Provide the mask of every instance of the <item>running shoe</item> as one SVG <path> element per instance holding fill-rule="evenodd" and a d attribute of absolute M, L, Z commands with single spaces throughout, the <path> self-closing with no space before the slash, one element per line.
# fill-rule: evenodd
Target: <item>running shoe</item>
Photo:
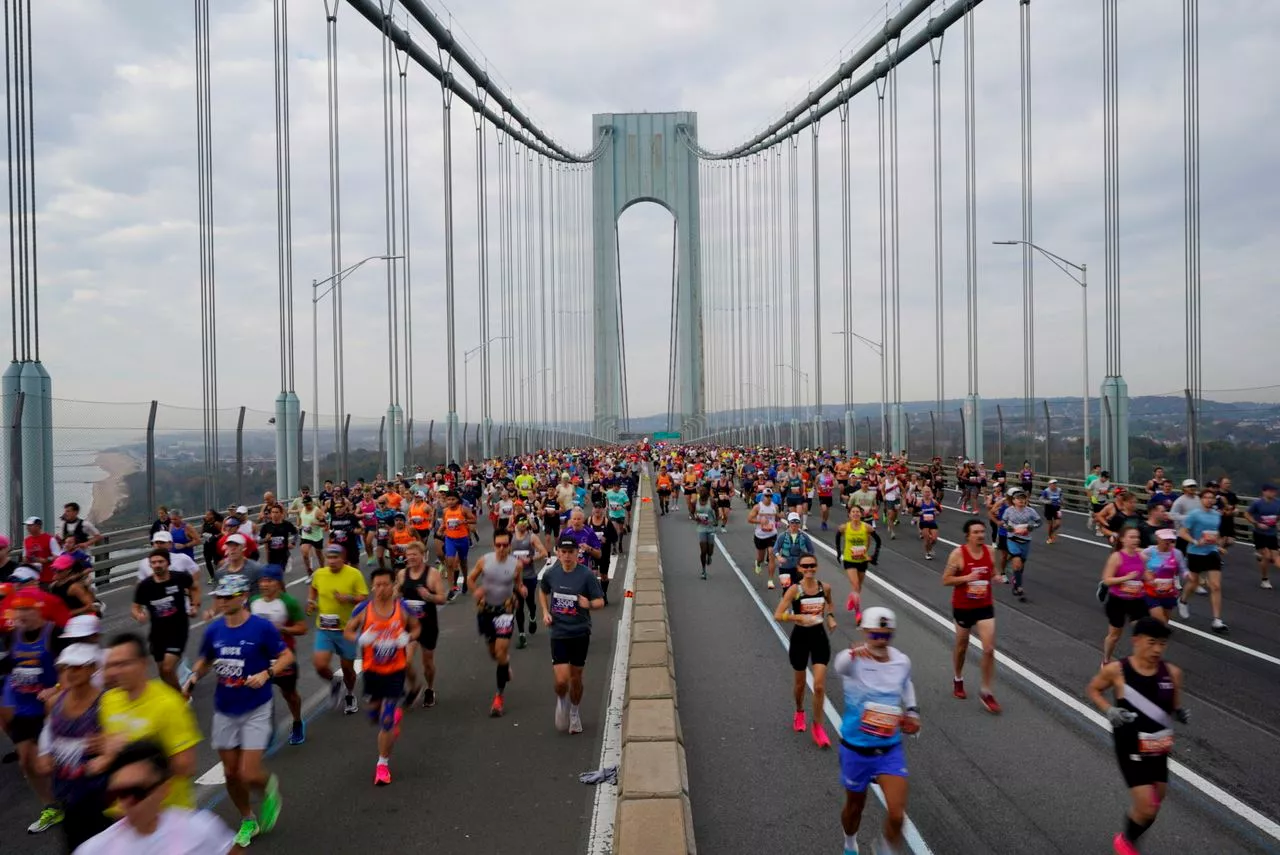
<path fill-rule="evenodd" d="M 933 560 L 933 556 L 932 552 L 926 552 L 924 556 L 926 560 Z"/>
<path fill-rule="evenodd" d="M 278 777 L 273 773 L 268 779 L 261 804 L 261 827 L 264 832 L 270 832 L 276 825 L 282 806 L 282 799 L 279 792 Z"/>
<path fill-rule="evenodd" d="M 293 724 L 289 740 L 289 744 L 294 746 L 303 744 L 306 740 L 306 725 L 304 721 L 296 721 Z"/>
<path fill-rule="evenodd" d="M 1207 587 L 1202 584 L 1196 590 L 1197 595 L 1207 595 L 1209 592 Z"/>
<path fill-rule="evenodd" d="M 63 822 L 65 815 L 63 811 L 55 806 L 50 805 L 43 808 L 37 820 L 27 827 L 28 834 L 38 834 L 46 831 L 55 825 Z"/>
<path fill-rule="evenodd" d="M 805 713 L 802 711 L 798 711 L 794 714 L 793 723 L 793 730 L 798 733 L 806 731 L 806 722 Z"/>
<path fill-rule="evenodd" d="M 555 721 L 555 726 L 558 731 L 563 732 L 567 731 L 569 727 L 569 705 L 567 697 L 563 697 L 557 696 L 556 700 Z"/>
<path fill-rule="evenodd" d="M 762 572 L 762 565 L 757 561 L 754 566 L 754 571 L 757 576 Z"/>
<path fill-rule="evenodd" d="M 827 531 L 828 529 L 828 524 L 825 520 L 821 524 L 821 530 L 823 531 Z"/>
<path fill-rule="evenodd" d="M 953 679 L 953 697 L 960 700 L 967 700 L 967 695 L 963 679 Z"/>
<path fill-rule="evenodd" d="M 1138 851 L 1134 845 L 1125 838 L 1123 834 L 1117 833 L 1113 839 L 1113 850 L 1116 855 L 1139 855 Z"/>
<path fill-rule="evenodd" d="M 529 617 L 529 634 L 532 635 L 536 634 L 538 623 L 536 612 Z"/>
<path fill-rule="evenodd" d="M 771 578 L 767 583 L 767 590 L 775 590 L 775 583 Z"/>
<path fill-rule="evenodd" d="M 248 847 L 261 830 L 257 820 L 253 816 L 249 816 L 242 819 L 239 829 L 234 839 L 235 844 L 242 848 Z"/>
<path fill-rule="evenodd" d="M 843 850 L 843 855 L 859 855 L 856 843 L 851 849 L 848 845 Z"/>
<path fill-rule="evenodd" d="M 518 649 L 525 649 L 527 646 L 527 635 L 523 632 L 518 633 L 517 646 Z"/>
<path fill-rule="evenodd" d="M 330 704 L 333 709 L 337 709 L 341 706 L 343 692 L 345 688 L 343 678 L 338 675 L 334 675 L 331 679 L 331 683 L 329 691 Z"/>
<path fill-rule="evenodd" d="M 702 580 L 707 580 L 707 571 L 705 565 L 702 568 L 700 576 Z"/>
<path fill-rule="evenodd" d="M 1188 606 L 1180 600 L 1177 604 L 1177 609 L 1179 617 L 1185 620 L 1190 617 L 1190 611 Z"/>
<path fill-rule="evenodd" d="M 436 702 L 436 694 L 434 689 L 428 688 L 422 690 L 421 703 L 424 708 L 430 708 L 435 706 Z"/>
<path fill-rule="evenodd" d="M 356 697 L 352 694 L 347 694 L 345 697 L 345 705 L 343 711 L 345 715 L 350 715 L 358 713 L 360 708 Z"/>
<path fill-rule="evenodd" d="M 447 596 L 447 603 L 451 603 L 456 600 L 460 593 L 459 589 L 457 587 L 453 587 L 449 592 Z"/>
<path fill-rule="evenodd" d="M 391 776 L 389 768 L 389 764 L 379 763 L 376 766 L 374 780 L 375 786 L 386 786 L 391 784 Z"/>
<path fill-rule="evenodd" d="M 991 693 L 981 693 L 980 698 L 983 705 L 987 711 L 993 714 L 999 714 L 1003 711 L 1000 705 Z"/>
<path fill-rule="evenodd" d="M 568 730 L 568 734 L 579 734 L 583 732 L 583 726 L 580 715 L 579 709 L 575 707 L 571 707 L 570 712 L 570 718 Z"/>
<path fill-rule="evenodd" d="M 1273 586 L 1269 579 L 1263 579 L 1260 583 L 1260 588 L 1267 590 L 1273 590 Z"/>
<path fill-rule="evenodd" d="M 816 721 L 812 730 L 812 736 L 815 743 L 819 748 L 824 749 L 830 748 L 831 744 L 829 737 L 828 737 L 822 724 Z"/>
<path fill-rule="evenodd" d="M 857 592 L 851 592 L 846 601 L 846 611 L 855 611 L 859 610 L 860 604 L 860 598 Z"/>
<path fill-rule="evenodd" d="M 1229 631 L 1228 627 L 1221 619 L 1215 618 L 1210 626 L 1212 630 L 1217 633 L 1225 633 Z"/>
<path fill-rule="evenodd" d="M 504 700 L 502 694 L 495 694 L 489 714 L 490 716 L 495 718 L 500 717 L 504 714 Z"/>

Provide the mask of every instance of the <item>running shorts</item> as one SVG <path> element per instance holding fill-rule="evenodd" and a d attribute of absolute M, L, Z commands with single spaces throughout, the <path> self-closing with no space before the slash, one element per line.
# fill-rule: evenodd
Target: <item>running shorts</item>
<path fill-rule="evenodd" d="M 574 667 L 584 667 L 589 649 L 590 635 L 583 635 L 566 638 L 552 638 L 550 643 L 553 665 L 569 664 Z"/>
<path fill-rule="evenodd" d="M 772 535 L 767 537 L 759 537 L 753 535 L 753 539 L 756 550 L 763 550 L 770 549 L 773 547 L 776 540 L 776 535 Z"/>
<path fill-rule="evenodd" d="M 1105 612 L 1110 626 L 1114 628 L 1123 628 L 1130 621 L 1135 621 L 1140 618 L 1149 616 L 1149 608 L 1144 598 L 1122 598 L 1111 595 L 1106 599 Z"/>
<path fill-rule="evenodd" d="M 1191 573 L 1200 574 L 1211 571 L 1218 571 L 1222 570 L 1221 556 L 1219 552 L 1215 551 L 1207 555 L 1202 555 L 1189 553 L 1186 555 L 1188 564 L 1188 568 Z"/>
<path fill-rule="evenodd" d="M 830 662 L 831 648 L 826 628 L 820 625 L 815 627 L 795 626 L 792 631 L 789 644 L 789 660 L 794 671 L 801 672 L 805 671 L 809 664 L 826 666 Z"/>
<path fill-rule="evenodd" d="M 994 605 L 988 605 L 975 608 L 953 608 L 953 618 L 958 627 L 968 630 L 977 625 L 980 621 L 994 619 Z"/>
<path fill-rule="evenodd" d="M 873 781 L 882 775 L 906 778 L 908 774 L 905 753 L 901 742 L 884 749 L 869 749 L 855 750 L 841 739 L 840 754 L 841 777 L 844 788 L 849 792 L 863 793 Z"/>

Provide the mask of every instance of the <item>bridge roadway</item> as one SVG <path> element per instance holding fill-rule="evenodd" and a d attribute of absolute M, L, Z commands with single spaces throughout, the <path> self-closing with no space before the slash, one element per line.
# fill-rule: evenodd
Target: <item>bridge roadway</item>
<path fill-rule="evenodd" d="M 437 651 L 437 706 L 406 712 L 392 764 L 394 782 L 390 788 L 374 788 L 375 732 L 364 715 L 345 716 L 327 708 L 327 687 L 309 666 L 315 631 L 299 637 L 297 652 L 302 665 L 299 689 L 309 724 L 306 744 L 294 748 L 281 739 L 266 765 L 279 776 L 285 805 L 276 830 L 255 840 L 252 852 L 359 853 L 373 846 L 388 852 L 430 851 L 447 855 L 518 855 L 584 852 L 592 819 L 595 789 L 578 782 L 578 774 L 598 767 L 616 628 L 622 602 L 621 591 L 602 612 L 595 613 L 582 710 L 585 733 L 572 737 L 555 731 L 549 639 L 543 626 L 522 650 L 512 649 L 513 682 L 508 686 L 506 715 L 498 720 L 487 717 L 495 686 L 495 669 L 477 629 L 471 600 L 461 598 L 439 611 L 441 628 Z M 20 850 L 31 855 L 64 852 L 57 830 L 35 837 L 22 833 L 38 812 L 37 802 L 13 765 L 0 767 L 0 840 L 20 841 Z M 209 744 L 213 682 L 198 683 L 192 705 L 206 739 L 199 746 L 197 800 L 202 807 L 213 807 L 230 824 L 239 820 L 226 797 L 217 756 Z M 128 615 L 128 594 L 109 593 L 104 639 L 120 631 L 140 629 Z M 291 593 L 303 603 L 305 579 L 295 559 L 285 579 Z M 485 521 L 473 557 L 486 552 L 491 529 Z M 288 711 L 277 695 L 274 714 L 281 728 L 288 727 Z M 187 655 L 193 658 L 201 629 L 193 629 Z M 625 573 L 627 557 L 615 560 L 614 573 Z"/>
<path fill-rule="evenodd" d="M 985 712 L 976 698 L 979 674 L 976 652 L 966 667 L 969 701 L 951 697 L 949 590 L 939 580 L 950 546 L 940 542 L 933 561 L 925 561 L 915 528 L 904 521 L 870 573 L 864 603 L 893 607 L 900 623 L 895 644 L 911 657 L 925 729 L 907 745 L 912 788 L 908 815 L 933 853 L 1104 852 L 1122 822 L 1128 799 L 1107 732 L 1068 705 L 1082 693 L 1098 665 L 1106 621 L 1093 593 L 1106 553 L 1085 533 L 1083 517 L 1068 515 L 1065 531 L 1080 539 L 1035 545 L 1027 576 L 1028 603 L 1018 603 L 1004 585 L 997 592 L 998 648 L 1025 667 L 1031 679 L 1018 676 L 1002 661 L 994 690 L 1005 711 L 997 718 Z M 754 550 L 741 502 L 736 501 L 728 532 L 720 537 L 707 582 L 698 578 L 694 528 L 682 513 L 660 517 L 660 534 L 695 827 L 700 855 L 752 852 L 837 852 L 841 795 L 837 758 L 791 730 L 791 671 L 770 615 L 778 599 L 753 572 Z M 1180 631 L 1173 636 L 1168 658 L 1185 668 L 1191 725 L 1181 727 L 1174 757 L 1265 817 L 1273 816 L 1280 789 L 1280 731 L 1269 714 L 1280 702 L 1280 664 L 1225 645 L 1216 636 Z M 1212 853 L 1280 852 L 1280 840 L 1261 832 L 1193 785 L 1175 777 L 1159 820 L 1142 840 L 1146 852 L 1186 851 Z M 1232 629 L 1229 640 L 1262 655 L 1280 656 L 1280 598 L 1259 589 L 1250 549 L 1237 547 L 1227 562 L 1225 616 Z M 822 532 L 812 516 L 810 535 L 820 541 L 821 578 L 832 583 L 839 611 L 834 650 L 856 638 L 851 614 L 842 609 L 849 588 L 831 547 L 835 531 Z M 858 838 L 867 852 L 884 814 L 872 799 Z M 942 517 L 941 536 L 958 544 L 965 514 L 953 509 Z M 1190 626 L 1207 630 L 1208 597 L 1195 598 Z M 827 690 L 837 709 L 842 705 L 838 678 L 828 677 Z"/>

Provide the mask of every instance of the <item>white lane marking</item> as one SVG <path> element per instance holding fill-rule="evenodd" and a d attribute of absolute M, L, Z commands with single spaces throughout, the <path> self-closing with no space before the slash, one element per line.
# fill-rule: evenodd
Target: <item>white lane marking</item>
<path fill-rule="evenodd" d="M 221 786 L 226 783 L 225 772 L 222 762 L 220 761 L 194 780 L 196 784 L 202 786 Z M 316 691 L 303 702 L 304 717 L 308 708 L 314 709 L 316 705 L 326 699 L 330 688 L 325 687 Z M 362 672 L 362 662 L 358 660 L 354 664 L 354 670 L 357 676 Z M 336 678 L 344 673 L 340 667 L 333 672 Z"/>
<path fill-rule="evenodd" d="M 715 540 L 720 552 L 738 577 L 776 635 L 785 650 L 789 647 L 789 640 L 787 636 L 774 618 L 774 612 L 768 608 L 729 553 L 720 538 L 716 535 Z M 903 834 L 909 850 L 916 855 L 932 855 L 932 851 L 923 839 L 909 815 L 904 818 Z M 828 696 L 824 701 L 824 711 L 826 719 L 838 736 L 841 729 L 841 717 Z M 881 804 L 885 805 L 883 792 L 879 785 L 872 783 L 872 789 Z M 811 692 L 813 688 L 813 677 L 811 669 L 806 669 L 806 681 Z M 817 543 L 816 539 L 810 539 Z"/>
<path fill-rule="evenodd" d="M 608 704 L 605 715 L 598 769 L 620 765 L 622 744 L 622 716 L 626 690 L 631 630 L 631 615 L 635 598 L 627 594 L 632 591 L 634 584 L 641 498 L 638 494 L 632 516 L 632 530 L 625 575 L 622 608 L 616 635 Z M 606 782 L 596 785 L 590 832 L 587 849 L 588 855 L 609 855 L 612 851 L 619 785 Z M 649 481 L 647 472 L 642 478 L 645 483 Z"/>
<path fill-rule="evenodd" d="M 1175 620 L 1169 619 L 1169 625 L 1237 651 L 1276 665 L 1280 665 L 1280 658 L 1221 637 Z M 1098 543 L 1078 538 L 1071 538 L 1095 546 L 1099 546 L 1110 550 L 1109 544 Z M 959 548 L 959 543 L 940 536 L 936 540 Z M 1071 537 L 1070 536 L 1059 533 L 1059 536 Z"/>
<path fill-rule="evenodd" d="M 1280 824 L 1251 807 L 1178 761 L 1170 758 L 1168 764 L 1169 771 L 1271 837 L 1280 840 Z M 1004 666 L 1047 695 L 1109 733 L 1111 729 L 1106 717 L 1055 686 L 1003 652 L 997 651 L 994 656 Z M 954 633 L 955 627 L 951 620 L 880 577 L 868 572 L 866 579 L 909 605 L 922 615 Z M 833 557 L 837 557 L 834 548 L 814 539 L 815 544 L 823 549 Z M 971 635 L 970 644 L 982 651 L 982 643 Z"/>

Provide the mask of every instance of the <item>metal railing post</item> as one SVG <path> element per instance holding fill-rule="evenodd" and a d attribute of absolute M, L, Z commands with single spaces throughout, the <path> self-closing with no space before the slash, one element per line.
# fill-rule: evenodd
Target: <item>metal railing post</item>
<path fill-rule="evenodd" d="M 22 467 L 23 460 L 22 417 L 25 400 L 25 392 L 17 391 L 14 396 L 13 423 L 9 426 L 10 432 L 9 448 L 10 456 L 9 465 L 11 480 L 9 487 L 10 512 L 9 531 L 16 533 L 24 531 L 23 523 L 24 515 Z"/>
<path fill-rule="evenodd" d="M 1004 462 L 1004 424 L 1002 406 L 998 404 L 996 408 L 997 410 L 997 462 Z"/>
<path fill-rule="evenodd" d="M 958 410 L 960 418 L 961 440 L 961 448 L 967 455 L 967 450 L 964 446 L 965 438 L 967 435 L 967 427 L 964 412 L 964 408 L 960 407 Z"/>
<path fill-rule="evenodd" d="M 305 431 L 306 410 L 301 410 L 299 414 L 298 433 L 299 463 L 300 482 L 301 480 L 301 472 L 303 471 L 302 462 L 302 456 L 305 445 L 303 439 Z M 315 485 L 314 489 L 318 492 L 319 486 Z M 318 454 L 318 447 L 314 453 Z"/>
<path fill-rule="evenodd" d="M 1045 446 L 1046 464 L 1045 475 L 1052 475 L 1052 422 L 1047 400 L 1042 402 L 1044 410 L 1046 423 L 1046 433 Z"/>
<path fill-rule="evenodd" d="M 349 413 L 344 416 L 344 422 L 339 459 L 341 476 L 339 480 L 343 480 L 347 478 L 347 474 L 349 470 L 349 436 L 351 420 L 351 414 Z"/>
<path fill-rule="evenodd" d="M 385 440 L 386 416 L 381 416 L 378 438 L 378 455 L 380 462 L 385 457 Z M 393 473 L 385 473 L 390 477 Z"/>
<path fill-rule="evenodd" d="M 244 495 L 243 477 L 244 473 L 244 445 L 243 441 L 244 423 L 246 412 L 246 406 L 240 406 L 236 432 L 236 495 L 233 500 L 237 502 L 243 501 Z M 277 459 L 277 467 L 282 464 Z"/>
<path fill-rule="evenodd" d="M 148 508 L 148 513 L 154 512 L 157 505 L 155 469 L 155 426 L 158 408 L 158 401 L 152 400 L 150 404 L 146 435 L 146 484 Z"/>

